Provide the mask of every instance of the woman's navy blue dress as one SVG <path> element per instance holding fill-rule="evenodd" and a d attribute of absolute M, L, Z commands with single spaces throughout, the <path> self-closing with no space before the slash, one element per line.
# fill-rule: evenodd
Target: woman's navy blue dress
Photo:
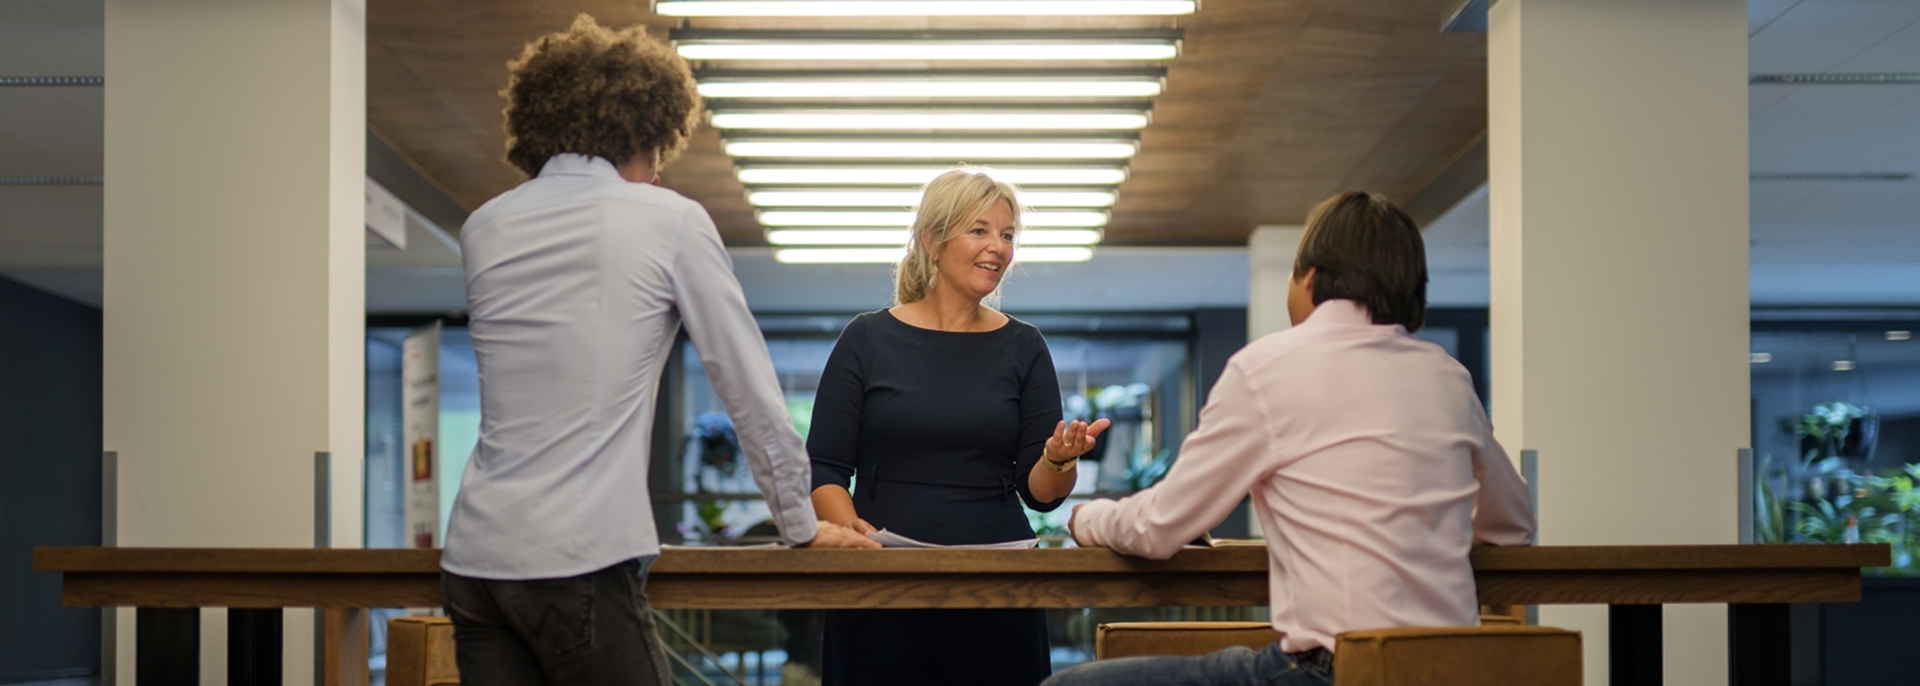
<path fill-rule="evenodd" d="M 1034 536 L 1020 504 L 1048 512 L 1062 501 L 1037 502 L 1026 481 L 1062 414 L 1059 385 L 1045 341 L 1036 328 L 1017 319 L 989 332 L 944 332 L 910 326 L 883 310 L 859 315 L 846 326 L 828 360 L 816 398 L 807 447 L 812 459 L 814 488 L 829 484 L 850 487 L 857 515 L 876 527 L 933 544 L 975 544 L 1027 539 Z M 826 686 L 887 686 L 897 684 L 928 684 L 1032 686 L 1047 678 L 1051 671 L 1044 610 L 1033 609 L 986 609 L 978 610 L 844 610 L 827 612 L 822 675 Z"/>

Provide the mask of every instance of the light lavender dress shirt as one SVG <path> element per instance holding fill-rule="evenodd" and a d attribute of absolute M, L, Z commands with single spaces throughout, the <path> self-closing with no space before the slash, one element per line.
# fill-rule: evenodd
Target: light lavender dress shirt
<path fill-rule="evenodd" d="M 784 538 L 794 545 L 812 540 L 817 522 L 809 499 L 810 463 L 790 419 L 763 339 L 747 307 L 716 228 L 702 206 L 666 188 L 624 181 L 604 158 L 564 153 L 549 159 L 538 176 L 490 201 L 472 214 L 461 233 L 471 333 L 480 380 L 481 428 L 452 510 L 442 561 L 443 570 L 487 580 L 553 578 L 587 573 L 660 550 L 649 494 L 648 468 L 660 372 L 683 323 L 733 422 L 748 464 Z"/>
<path fill-rule="evenodd" d="M 1234 356 L 1208 398 L 1198 429 L 1188 437 L 1163 483 L 1124 499 L 1089 502 L 1074 517 L 1079 542 L 1152 558 L 1166 558 L 1224 519 L 1248 493 L 1268 543 L 1271 617 L 1287 652 L 1334 647 L 1334 636 L 1345 631 L 1410 626 L 1470 626 L 1478 623 L 1476 587 L 1467 555 L 1474 544 L 1526 545 L 1536 527 L 1527 488 L 1497 441 L 1466 370 L 1439 347 L 1409 335 L 1402 326 L 1373 325 L 1365 309 L 1350 300 L 1324 301 L 1301 326 L 1256 340 Z"/>

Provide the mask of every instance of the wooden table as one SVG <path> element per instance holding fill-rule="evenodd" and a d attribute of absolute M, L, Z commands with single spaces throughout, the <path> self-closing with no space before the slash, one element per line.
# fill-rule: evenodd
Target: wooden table
<path fill-rule="evenodd" d="M 666 550 L 652 568 L 648 594 L 657 608 L 893 608 L 1254 606 L 1267 604 L 1267 557 L 1263 548 L 1230 547 L 1184 551 L 1167 561 L 1151 561 L 1094 549 L 990 550 L 849 550 L 681 548 Z M 1613 684 L 1661 683 L 1661 606 L 1670 603 L 1729 603 L 1732 683 L 1742 686 L 1787 684 L 1787 604 L 1859 601 L 1861 568 L 1890 564 L 1889 545 L 1793 546 L 1712 545 L 1491 548 L 1474 550 L 1472 560 L 1482 605 L 1609 604 L 1610 660 Z M 350 644 L 364 642 L 365 608 L 440 606 L 438 550 L 41 548 L 35 550 L 35 569 L 62 573 L 65 605 L 75 607 L 140 607 L 137 672 L 142 685 L 197 682 L 197 676 L 179 665 L 184 654 L 197 659 L 197 607 L 226 607 L 241 615 L 230 626 L 245 628 L 237 646 L 278 646 L 279 623 L 258 613 L 293 607 L 327 608 L 339 650 L 328 654 L 329 685 L 355 683 L 351 667 L 365 660 Z M 273 669 L 229 669 L 230 684 L 278 683 L 277 657 Z"/>

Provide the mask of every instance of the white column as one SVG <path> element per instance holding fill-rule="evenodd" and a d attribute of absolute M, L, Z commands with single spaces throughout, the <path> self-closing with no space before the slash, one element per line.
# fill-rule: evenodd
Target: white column
<path fill-rule="evenodd" d="M 1250 283 L 1247 340 L 1251 342 L 1264 336 L 1291 328 L 1291 321 L 1287 306 L 1287 295 L 1295 260 L 1304 230 L 1301 226 L 1269 226 L 1256 227 L 1248 241 Z M 1249 509 L 1247 515 L 1249 535 L 1258 539 L 1264 536 L 1256 513 Z"/>
<path fill-rule="evenodd" d="M 1290 328 L 1291 324 L 1286 301 L 1295 258 L 1303 232 L 1303 226 L 1261 226 L 1256 228 L 1249 238 L 1250 285 L 1248 315 L 1248 341 L 1256 340 L 1263 336 Z"/>
<path fill-rule="evenodd" d="M 1746 2 L 1737 0 L 1500 0 L 1489 15 L 1489 92 L 1491 219 L 1492 402 L 1499 438 L 1511 452 L 1539 450 L 1541 542 L 1548 545 L 1736 543 L 1735 454 L 1750 441 L 1748 346 L 1748 152 Z M 1665 681 L 1672 684 L 1726 683 L 1728 662 L 1725 607 L 1673 605 L 1665 611 Z M 1543 607 L 1541 622 L 1585 632 L 1587 684 L 1608 684 L 1605 608 Z"/>
<path fill-rule="evenodd" d="M 169 0 L 108 0 L 105 7 L 106 77 L 104 236 L 104 447 L 119 454 L 118 527 L 120 546 L 305 547 L 314 544 L 314 454 L 333 454 L 331 525 L 336 548 L 360 546 L 364 339 L 365 0 Z M 311 611 L 297 610 L 286 616 L 285 684 L 305 686 L 313 676 Z M 133 683 L 132 613 L 123 611 L 118 646 L 119 683 Z M 213 635 L 203 649 L 202 684 L 223 683 L 224 641 Z"/>

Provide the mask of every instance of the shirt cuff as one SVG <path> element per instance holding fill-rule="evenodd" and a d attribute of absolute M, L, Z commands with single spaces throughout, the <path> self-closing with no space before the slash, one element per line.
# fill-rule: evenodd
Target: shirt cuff
<path fill-rule="evenodd" d="M 1079 506 L 1072 516 L 1073 526 L 1072 536 L 1077 544 L 1086 547 L 1110 547 L 1103 536 L 1098 535 L 1102 522 L 1111 516 L 1113 508 L 1118 505 L 1117 501 L 1104 499 L 1089 501 Z"/>
<path fill-rule="evenodd" d="M 818 524 L 816 520 L 807 519 L 790 522 L 787 526 L 782 528 L 782 537 L 788 545 L 794 547 L 800 547 L 812 542 L 818 536 Z"/>

